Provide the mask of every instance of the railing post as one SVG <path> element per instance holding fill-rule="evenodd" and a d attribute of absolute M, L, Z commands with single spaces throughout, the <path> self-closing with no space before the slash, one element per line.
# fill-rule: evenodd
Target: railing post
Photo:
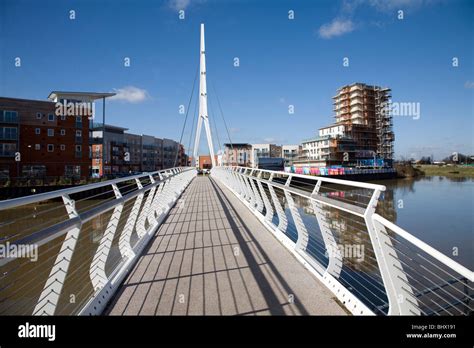
<path fill-rule="evenodd" d="M 256 187 L 253 177 L 254 169 L 252 169 L 250 174 L 248 178 L 250 182 L 251 188 L 253 190 L 255 199 L 256 207 L 257 211 L 258 211 L 261 213 L 263 210 L 263 202 L 261 197 Z"/>
<path fill-rule="evenodd" d="M 312 199 L 312 204 L 326 249 L 328 256 L 329 262 L 327 267 L 326 272 L 337 278 L 339 277 L 343 266 L 342 257 L 335 239 L 332 232 L 329 227 L 326 219 L 324 211 L 321 204 L 316 199 Z M 319 179 L 312 192 L 312 197 L 315 198 L 318 194 L 322 183 Z"/>
<path fill-rule="evenodd" d="M 297 232 L 296 248 L 301 251 L 305 251 L 307 247 L 309 238 L 307 230 L 292 196 L 290 192 L 285 189 L 284 193 L 291 213 L 294 221 Z M 292 179 L 292 175 L 289 175 L 287 180 L 284 187 L 289 187 Z"/>
<path fill-rule="evenodd" d="M 373 217 L 380 194 L 380 190 L 374 190 L 373 194 L 364 214 L 364 218 L 368 231 L 382 278 L 389 304 L 389 308 L 388 315 L 420 315 L 421 313 L 414 295 L 400 261 L 384 226 L 373 220 Z M 412 294 L 411 299 L 407 300 L 403 292 L 404 290 Z"/>
<path fill-rule="evenodd" d="M 275 209 L 276 210 L 279 222 L 277 228 L 278 230 L 282 232 L 286 231 L 288 224 L 287 218 L 284 210 L 279 200 L 274 188 L 271 184 L 274 174 L 272 173 L 269 179 L 270 184 L 269 182 L 268 186 L 270 193 L 272 199 L 274 203 Z"/>
<path fill-rule="evenodd" d="M 145 225 L 147 220 L 149 216 L 149 212 L 155 193 L 156 189 L 156 185 L 152 188 L 151 188 L 148 195 L 144 205 L 138 218 L 136 229 L 139 240 L 140 239 L 146 234 L 146 229 Z M 154 179 L 151 174 L 149 176 L 150 181 L 150 185 L 154 185 Z"/>
<path fill-rule="evenodd" d="M 33 315 L 54 315 L 64 284 L 70 263 L 72 258 L 82 225 L 80 221 L 77 226 L 68 231 L 60 249 L 45 285 L 33 312 Z M 63 195 L 62 198 L 70 219 L 78 217 L 78 213 L 75 207 L 75 201 L 70 199 L 69 195 Z"/>
<path fill-rule="evenodd" d="M 261 193 L 266 212 L 265 213 L 265 219 L 267 222 L 271 222 L 273 217 L 273 209 L 271 204 L 260 180 L 257 180 L 257 184 Z M 257 178 L 261 179 L 262 177 L 262 171 L 260 171 Z"/>
<path fill-rule="evenodd" d="M 114 237 L 123 208 L 123 203 L 119 203 L 115 208 L 110 218 L 97 250 L 95 254 L 89 270 L 91 282 L 95 291 L 97 291 L 104 287 L 108 280 L 105 270 L 105 267 Z M 117 200 L 122 198 L 121 192 L 116 184 L 112 184 L 112 187 Z"/>
<path fill-rule="evenodd" d="M 135 253 L 131 246 L 131 236 L 137 220 L 142 202 L 145 193 L 141 193 L 136 197 L 131 211 L 128 217 L 127 221 L 121 234 L 119 240 L 119 248 L 122 258 L 127 258 L 129 259 L 135 257 Z M 144 188 L 143 187 L 139 179 L 135 179 L 138 189 Z"/>

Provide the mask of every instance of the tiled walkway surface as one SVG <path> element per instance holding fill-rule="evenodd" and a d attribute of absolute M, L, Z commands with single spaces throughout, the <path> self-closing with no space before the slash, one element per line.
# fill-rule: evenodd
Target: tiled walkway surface
<path fill-rule="evenodd" d="M 333 295 L 290 254 L 232 193 L 209 177 L 197 177 L 191 183 L 158 231 L 107 309 L 106 314 L 115 315 L 255 315 L 344 315 L 345 311 L 335 301 Z"/>

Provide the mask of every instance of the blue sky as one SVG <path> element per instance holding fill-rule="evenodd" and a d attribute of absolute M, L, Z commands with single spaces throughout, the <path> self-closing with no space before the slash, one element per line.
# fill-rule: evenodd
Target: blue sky
<path fill-rule="evenodd" d="M 340 86 L 356 82 L 387 86 L 392 89 L 393 102 L 420 102 L 420 118 L 394 116 L 396 157 L 434 154 L 438 159 L 453 152 L 474 153 L 473 114 L 474 70 L 473 66 L 474 2 L 455 0 L 437 1 L 407 0 L 301 1 L 237 1 L 187 0 L 165 1 L 92 0 L 66 1 L 0 0 L 0 96 L 45 99 L 51 90 L 118 91 L 121 98 L 107 102 L 107 123 L 127 127 L 133 132 L 178 139 L 184 119 L 178 107 L 188 102 L 199 58 L 199 23 L 205 22 L 209 94 L 212 104 L 209 117 L 215 116 L 220 142 L 228 141 L 217 107 L 214 85 L 223 108 L 233 142 L 270 142 L 292 144 L 315 135 L 318 128 L 333 122 L 332 97 Z M 183 141 L 188 146 L 191 124 L 189 120 Z M 185 9 L 185 20 L 178 19 L 178 9 Z M 124 67 L 124 57 L 130 57 L 131 67 Z M 15 67 L 15 57 L 21 57 L 21 67 Z M 349 67 L 343 67 L 343 57 L 349 57 Z M 452 67 L 453 56 L 458 58 L 459 67 Z M 403 20 L 397 18 L 399 9 L 405 11 Z M 288 10 L 294 10 L 294 20 L 288 19 Z M 295 114 L 288 114 L 289 104 L 294 105 Z M 234 67 L 234 57 L 239 57 L 240 67 Z M 75 20 L 70 19 L 70 10 L 75 10 Z M 207 152 L 202 138 L 201 153 Z M 101 115 L 100 106 L 95 110 Z"/>

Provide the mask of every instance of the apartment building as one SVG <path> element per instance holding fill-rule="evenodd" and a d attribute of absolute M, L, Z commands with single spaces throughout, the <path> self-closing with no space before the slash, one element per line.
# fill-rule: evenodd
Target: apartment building
<path fill-rule="evenodd" d="M 247 143 L 234 143 L 230 144 L 225 142 L 224 147 L 224 152 L 222 156 L 222 166 L 243 166 L 250 167 L 252 163 L 251 161 L 252 155 L 252 145 Z"/>
<path fill-rule="evenodd" d="M 356 166 L 378 159 L 377 163 L 382 162 L 384 166 L 391 166 L 393 159 L 393 144 L 394 138 L 392 117 L 387 107 L 390 97 L 390 89 L 377 86 L 371 86 L 360 83 L 344 86 L 339 89 L 337 95 L 333 97 L 335 123 L 319 129 L 317 137 L 302 141 L 302 155 L 300 160 L 295 162 L 299 165 L 307 165 L 309 160 L 315 166 L 343 165 Z"/>
<path fill-rule="evenodd" d="M 250 161 L 254 167 L 257 167 L 259 158 L 267 158 L 269 157 L 278 158 L 282 157 L 282 146 L 279 146 L 275 144 L 252 144 L 252 148 Z"/>
<path fill-rule="evenodd" d="M 300 154 L 301 150 L 301 146 L 299 145 L 283 145 L 281 146 L 282 150 L 282 157 L 284 158 L 285 162 L 285 167 L 292 166 L 293 162 L 297 160 Z"/>
<path fill-rule="evenodd" d="M 126 133 L 127 128 L 110 125 L 94 124 L 92 142 L 92 171 L 94 176 L 125 174 L 132 172 L 150 172 L 168 168 L 175 166 L 176 153 L 178 152 L 178 158 L 176 166 L 185 165 L 187 160 L 183 146 L 175 141 L 170 139 L 162 139 L 147 135 L 141 135 Z M 102 151 L 103 145 L 105 149 L 105 155 Z"/>
<path fill-rule="evenodd" d="M 71 177 L 88 177 L 91 165 L 89 154 L 89 118 L 93 111 L 86 107 L 82 108 L 82 115 L 57 109 L 56 101 L 47 101 L 0 97 L 0 176 L 9 178 L 22 177 L 56 177 L 60 176 Z M 78 93 L 77 97 L 85 97 L 85 94 Z"/>
<path fill-rule="evenodd" d="M 394 149 L 393 145 L 394 139 L 392 116 L 388 108 L 388 104 L 391 97 L 391 89 L 382 87 L 368 85 L 361 83 L 356 83 L 341 87 L 338 91 L 337 95 L 333 97 L 333 101 L 336 123 L 338 125 L 345 125 L 344 135 L 355 140 L 357 144 L 355 154 L 355 159 L 361 159 L 366 158 L 368 154 L 375 155 L 391 166 L 394 153 Z"/>

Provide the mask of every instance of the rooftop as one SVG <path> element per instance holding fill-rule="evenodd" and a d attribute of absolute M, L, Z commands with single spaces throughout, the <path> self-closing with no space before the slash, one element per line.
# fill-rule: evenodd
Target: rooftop
<path fill-rule="evenodd" d="M 93 100 L 105 98 L 115 96 L 116 94 L 117 93 L 95 92 L 84 92 L 62 91 L 53 91 L 49 94 L 48 99 L 52 100 L 61 99 L 77 99 L 81 100 L 82 99 Z"/>

